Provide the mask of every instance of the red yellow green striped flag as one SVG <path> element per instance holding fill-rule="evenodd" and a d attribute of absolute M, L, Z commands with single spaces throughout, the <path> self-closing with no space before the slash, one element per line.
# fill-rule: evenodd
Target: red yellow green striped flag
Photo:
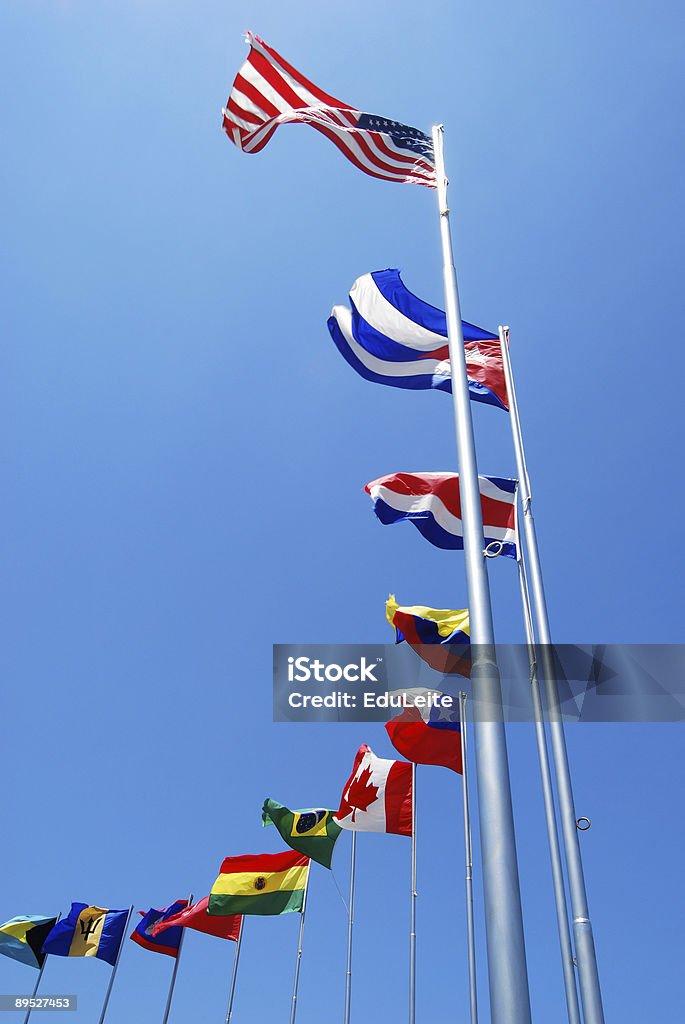
<path fill-rule="evenodd" d="M 295 851 L 288 851 L 277 854 L 247 855 L 227 858 L 223 861 L 219 875 L 211 889 L 208 907 L 208 914 L 219 916 L 238 914 L 251 915 L 278 915 L 302 910 L 309 869 L 310 858 Z"/>

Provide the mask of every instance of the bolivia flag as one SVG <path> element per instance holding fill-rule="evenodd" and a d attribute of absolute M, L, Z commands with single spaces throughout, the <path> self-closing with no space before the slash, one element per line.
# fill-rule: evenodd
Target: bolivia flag
<path fill-rule="evenodd" d="M 222 864 L 219 876 L 212 887 L 209 898 L 208 914 L 221 916 L 238 914 L 251 915 L 278 915 L 302 910 L 309 869 L 309 858 L 293 851 L 277 854 L 248 855 L 226 858 Z"/>

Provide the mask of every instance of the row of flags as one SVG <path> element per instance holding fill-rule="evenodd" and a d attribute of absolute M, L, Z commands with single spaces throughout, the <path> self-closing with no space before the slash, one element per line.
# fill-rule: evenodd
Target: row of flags
<path fill-rule="evenodd" d="M 343 787 L 338 809 L 293 810 L 269 798 L 262 807 L 262 824 L 274 826 L 290 850 L 274 854 L 247 855 L 226 857 L 208 896 L 191 904 L 186 900 L 177 900 L 165 908 L 144 911 L 129 938 L 144 949 L 177 958 L 184 927 L 235 942 L 239 937 L 243 915 L 273 916 L 302 911 L 311 860 L 330 870 L 335 844 L 344 830 L 412 836 L 412 763 L 379 757 L 364 743 L 357 752 L 350 776 Z M 129 910 L 114 910 L 75 901 L 65 917 L 17 916 L 0 925 L 0 954 L 39 969 L 48 954 L 65 957 L 92 957 L 116 966 L 130 914 Z M 409 706 L 385 726 L 395 748 L 415 763 L 432 764 L 462 772 L 458 714 L 429 707 Z M 459 635 L 461 649 L 468 636 L 468 622 L 464 612 L 435 612 L 436 630 L 452 616 L 462 627 L 449 635 Z M 401 609 L 392 598 L 388 603 L 389 616 L 410 615 L 416 619 L 416 609 Z M 404 691 L 410 698 L 420 691 Z M 439 692 L 422 690 L 422 694 Z"/>
<path fill-rule="evenodd" d="M 165 908 L 144 911 L 130 938 L 144 949 L 178 958 L 184 927 L 239 942 L 244 915 L 273 916 L 304 911 L 311 860 L 330 870 L 336 842 L 344 830 L 413 836 L 413 764 L 431 764 L 462 772 L 459 714 L 418 699 L 385 725 L 390 739 L 405 761 L 377 757 L 367 744 L 360 746 L 337 809 L 292 810 L 269 798 L 261 812 L 264 825 L 274 825 L 289 849 L 280 853 L 226 857 L 208 896 L 195 903 L 180 899 Z M 239 71 L 223 113 L 223 129 L 234 144 L 247 154 L 263 150 L 281 123 L 305 123 L 324 135 L 361 171 L 383 180 L 437 187 L 432 138 L 398 121 L 361 111 L 319 89 L 262 40 L 249 33 L 250 55 Z M 327 323 L 332 340 L 346 361 L 364 378 L 379 384 L 413 390 L 451 390 L 451 372 L 445 314 L 408 291 L 395 268 L 358 277 L 349 293 L 350 307 L 335 306 Z M 116 968 L 131 912 L 74 903 L 65 918 L 19 917 L 0 925 L 0 953 L 40 969 L 47 955 L 101 958 Z M 458 473 L 393 473 L 366 484 L 380 523 L 412 522 L 430 543 L 445 550 L 464 548 Z M 424 606 L 399 606 L 392 596 L 385 609 L 398 642 L 409 642 L 428 663 L 442 671 L 469 675 L 469 611 L 439 610 Z M 499 336 L 464 321 L 465 354 L 471 399 L 506 410 L 508 404 Z M 518 559 L 516 520 L 516 481 L 494 476 L 479 477 L 486 544 L 499 554 Z"/>

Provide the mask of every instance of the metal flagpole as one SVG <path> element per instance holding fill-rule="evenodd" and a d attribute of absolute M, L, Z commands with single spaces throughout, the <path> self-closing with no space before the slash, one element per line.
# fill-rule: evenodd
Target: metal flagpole
<path fill-rule="evenodd" d="M 43 974 L 46 962 L 49 954 L 46 954 L 41 965 L 40 966 L 34 988 L 30 998 L 33 999 L 36 997 Z M 31 1014 L 31 1006 L 29 1006 L 24 1019 L 24 1024 L 28 1024 Z M 59 913 L 55 921 L 55 925 L 61 919 L 61 912 Z"/>
<path fill-rule="evenodd" d="M 131 917 L 134 908 L 131 904 L 127 917 L 121 942 L 117 954 L 114 966 L 113 966 L 104 1000 L 101 1014 L 99 1020 L 99 1024 L 103 1024 L 105 1017 L 114 981 L 117 971 L 125 938 L 127 934 Z"/>
<path fill-rule="evenodd" d="M 484 542 L 478 477 L 458 291 L 452 249 L 443 146 L 443 126 L 432 127 L 434 149 L 453 398 L 455 416 L 466 573 L 473 653 L 472 684 L 475 698 L 474 727 L 476 759 L 489 984 L 492 1024 L 530 1024 L 531 1016 L 512 805 L 500 682 L 494 655 L 494 632 Z"/>
<path fill-rule="evenodd" d="M 416 994 L 416 899 L 417 893 L 416 889 L 417 881 L 416 818 L 416 764 L 412 762 L 412 792 L 411 801 L 412 821 L 411 844 L 411 906 L 410 929 L 410 960 L 409 983 L 410 987 L 409 998 L 409 1024 L 415 1024 Z"/>
<path fill-rule="evenodd" d="M 350 1024 L 351 1004 L 352 960 L 352 949 L 354 914 L 356 859 L 356 847 L 357 833 L 354 829 L 351 834 L 351 851 L 349 897 L 348 910 L 348 934 L 345 1002 L 345 1013 L 344 1020 L 345 1024 Z"/>
<path fill-rule="evenodd" d="M 534 520 L 532 512 L 532 494 L 528 475 L 508 344 L 508 328 L 500 327 L 499 333 L 511 418 L 513 439 L 520 483 L 524 533 L 528 558 L 533 607 L 541 655 L 551 742 L 568 879 L 580 993 L 585 1024 L 605 1024 L 594 940 L 587 899 L 576 821 L 566 742 L 560 713 L 550 629 Z"/>
<path fill-rule="evenodd" d="M 465 860 L 466 908 L 470 1010 L 470 1024 L 478 1024 L 476 963 L 472 867 L 472 846 L 467 771 L 466 703 L 467 697 L 465 692 L 459 693 L 460 720 L 460 735 L 462 766 L 462 784 Z"/>
<path fill-rule="evenodd" d="M 572 945 L 561 855 L 554 802 L 552 780 L 538 679 L 532 615 L 524 557 L 522 552 L 518 563 L 519 579 L 530 668 L 530 679 L 538 755 L 542 782 L 544 807 L 551 864 L 558 930 L 569 1024 L 581 1024 Z"/>
<path fill-rule="evenodd" d="M 243 914 L 241 921 L 239 932 L 235 947 L 234 958 L 226 1017 L 225 1018 L 225 1024 L 230 1024 L 237 978 L 237 973 L 243 935 L 245 917 Z"/>
<path fill-rule="evenodd" d="M 175 986 L 179 963 L 186 933 L 185 928 L 182 928 L 181 935 L 172 973 L 162 1024 L 167 1024 L 169 1014 Z M 188 898 L 188 908 L 192 904 L 193 894 L 191 893 Z"/>
<path fill-rule="evenodd" d="M 310 864 L 307 874 L 307 879 L 305 885 L 299 930 L 297 955 L 291 1008 L 290 1019 L 290 1024 L 295 1024 L 300 968 L 302 953 L 305 919 L 305 915 L 311 866 Z"/>

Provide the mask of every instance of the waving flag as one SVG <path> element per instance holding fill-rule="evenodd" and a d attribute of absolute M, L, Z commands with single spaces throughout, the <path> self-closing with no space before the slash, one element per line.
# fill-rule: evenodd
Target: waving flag
<path fill-rule="evenodd" d="M 409 704 L 400 714 L 386 724 L 386 731 L 395 749 L 407 759 L 415 763 L 448 767 L 458 773 L 462 773 L 462 765 L 459 708 L 456 697 L 452 708 L 444 707 L 430 700 L 431 697 L 444 698 L 442 692 L 420 688 L 415 688 L 411 690 L 402 691 L 405 702 Z"/>
<path fill-rule="evenodd" d="M 470 622 L 468 609 L 456 610 L 435 609 L 424 606 L 399 606 L 393 594 L 386 601 L 386 618 L 395 630 L 396 643 L 407 641 L 422 659 L 434 669 L 444 674 L 458 674 L 469 677 L 471 671 Z"/>
<path fill-rule="evenodd" d="M 167 921 L 189 905 L 187 900 L 179 900 L 170 906 L 162 910 L 151 908 L 146 913 L 141 911 L 142 919 L 131 934 L 130 939 L 146 949 L 176 958 L 178 957 L 182 935 L 182 927 L 168 927 L 162 938 L 154 929 L 158 923 Z"/>
<path fill-rule="evenodd" d="M 370 381 L 394 387 L 413 390 L 435 389 L 451 392 L 451 370 L 447 339 L 446 314 L 413 295 L 405 286 L 397 269 L 389 269 L 363 275 L 355 281 L 349 294 L 351 309 L 340 305 L 334 307 L 328 321 L 328 328 L 335 345 L 346 360 L 361 376 Z M 462 320 L 470 399 L 507 410 L 508 406 L 502 356 L 498 336 Z"/>
<path fill-rule="evenodd" d="M 289 851 L 277 854 L 247 855 L 224 858 L 219 875 L 211 889 L 208 908 L 209 914 L 220 916 L 241 914 L 248 915 L 278 915 L 302 910 L 310 862 L 309 858 L 294 851 Z"/>
<path fill-rule="evenodd" d="M 458 473 L 397 473 L 381 477 L 367 484 L 365 489 L 372 499 L 375 514 L 384 525 L 410 520 L 430 543 L 442 549 L 464 549 Z M 480 476 L 479 480 L 485 541 L 486 546 L 493 544 L 502 545 L 498 553 L 517 559 L 516 498 L 517 481 L 505 478 Z"/>
<path fill-rule="evenodd" d="M 358 750 L 351 775 L 343 789 L 340 806 L 335 818 L 341 827 L 355 831 L 382 832 L 410 836 L 412 831 L 412 768 L 407 762 L 378 758 L 367 744 L 363 744 Z"/>
<path fill-rule="evenodd" d="M 255 153 L 264 148 L 280 124 L 294 122 L 309 124 L 328 138 L 358 169 L 382 180 L 420 184 L 435 188 L 435 174 L 432 139 L 417 129 L 387 118 L 362 112 L 322 91 L 258 37 L 248 32 L 249 54 L 235 80 L 223 114 L 223 128 L 227 135 L 245 153 Z"/>
<path fill-rule="evenodd" d="M 241 915 L 210 916 L 208 912 L 209 897 L 205 897 L 172 916 L 166 917 L 157 921 L 153 926 L 152 932 L 154 937 L 163 936 L 167 929 L 172 930 L 176 928 L 187 928 L 221 938 L 237 942 L 239 936 L 242 919 Z"/>
<path fill-rule="evenodd" d="M 342 830 L 334 818 L 334 811 L 326 809 L 291 810 L 268 797 L 264 802 L 262 810 L 262 822 L 264 826 L 275 825 L 285 843 L 295 850 L 308 856 L 330 870 L 334 846 Z"/>
<path fill-rule="evenodd" d="M 34 968 L 40 968 L 44 962 L 46 954 L 42 952 L 43 942 L 56 923 L 57 918 L 33 915 L 28 916 L 22 915 L 14 917 L 0 925 L 0 953 Z"/>
<path fill-rule="evenodd" d="M 94 957 L 105 961 L 112 966 L 116 964 L 117 955 L 122 942 L 129 914 L 126 910 L 110 910 L 80 903 L 72 903 L 68 916 L 59 920 L 47 936 L 43 945 L 43 953 L 62 956 Z"/>

